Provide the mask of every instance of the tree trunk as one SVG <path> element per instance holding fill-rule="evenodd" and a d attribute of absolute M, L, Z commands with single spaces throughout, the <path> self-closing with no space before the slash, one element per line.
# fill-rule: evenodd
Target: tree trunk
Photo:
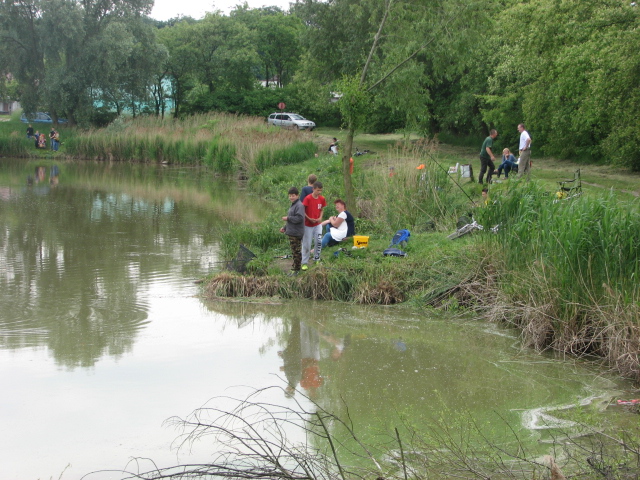
<path fill-rule="evenodd" d="M 351 155 L 353 148 L 353 141 L 355 133 L 355 130 L 352 125 L 349 125 L 346 141 L 344 146 L 342 159 L 343 175 L 343 179 L 346 201 L 347 206 L 348 204 L 348 209 L 353 216 L 358 216 L 358 209 L 356 203 L 352 180 L 350 171 L 351 167 L 350 163 Z"/>

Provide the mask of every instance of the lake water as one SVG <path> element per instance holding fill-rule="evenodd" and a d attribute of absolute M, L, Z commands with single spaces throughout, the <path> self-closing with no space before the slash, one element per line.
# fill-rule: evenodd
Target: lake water
<path fill-rule="evenodd" d="M 394 308 L 303 302 L 260 304 L 202 300 L 195 282 L 219 266 L 217 238 L 229 222 L 258 220 L 267 206 L 236 185 L 216 178 L 208 171 L 191 168 L 119 165 L 99 163 L 58 163 L 0 159 L 0 475 L 2 479 L 78 479 L 96 470 L 88 479 L 122 478 L 121 470 L 140 471 L 187 462 L 207 462 L 216 447 L 205 441 L 177 450 L 179 431 L 165 421 L 173 416 L 185 417 L 201 406 L 215 404 L 228 409 L 234 404 L 223 396 L 242 398 L 255 389 L 277 386 L 264 392 L 261 400 L 292 407 L 296 400 L 313 410 L 312 401 L 340 415 L 350 414 L 364 441 L 374 441 L 381 431 L 399 425 L 399 418 L 409 418 L 416 426 L 427 425 L 446 410 L 452 416 L 464 411 L 487 423 L 499 412 L 524 438 L 537 442 L 546 430 L 541 420 L 544 409 L 609 398 L 627 385 L 586 365 L 539 356 L 520 348 L 515 333 L 476 321 Z"/>

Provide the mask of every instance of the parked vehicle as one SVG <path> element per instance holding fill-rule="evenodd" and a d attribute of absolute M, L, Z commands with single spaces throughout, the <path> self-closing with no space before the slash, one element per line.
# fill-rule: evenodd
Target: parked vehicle
<path fill-rule="evenodd" d="M 316 124 L 312 121 L 306 119 L 302 116 L 294 113 L 271 113 L 267 120 L 268 124 L 278 126 L 303 130 L 307 129 L 312 130 L 316 127 Z"/>
<path fill-rule="evenodd" d="M 21 116 L 21 121 L 24 123 L 54 123 L 51 117 L 48 113 L 44 112 L 37 112 L 34 114 L 30 114 L 27 116 L 24 112 Z M 67 123 L 67 119 L 62 118 L 58 118 L 58 123 L 60 124 Z"/>

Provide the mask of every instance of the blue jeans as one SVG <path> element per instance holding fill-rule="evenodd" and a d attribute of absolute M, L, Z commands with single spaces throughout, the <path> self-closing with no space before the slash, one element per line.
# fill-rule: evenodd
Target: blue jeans
<path fill-rule="evenodd" d="M 501 174 L 504 169 L 505 177 L 506 178 L 508 178 L 508 174 L 513 170 L 513 171 L 517 171 L 518 169 L 518 165 L 514 163 L 509 161 L 505 161 L 498 167 L 497 172 L 499 178 Z"/>
<path fill-rule="evenodd" d="M 333 246 L 338 244 L 339 242 L 333 239 L 331 233 L 327 233 L 323 236 L 321 244 L 323 249 L 328 246 Z"/>

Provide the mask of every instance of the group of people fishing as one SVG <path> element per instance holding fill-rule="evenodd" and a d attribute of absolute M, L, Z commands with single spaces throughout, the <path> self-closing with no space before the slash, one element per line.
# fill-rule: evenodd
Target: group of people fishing
<path fill-rule="evenodd" d="M 325 199 L 322 195 L 323 185 L 317 179 L 317 175 L 311 174 L 308 178 L 308 184 L 299 191 L 297 187 L 291 187 L 288 192 L 291 205 L 286 216 L 281 217 L 286 224 L 279 230 L 289 237 L 293 260 L 291 275 L 297 275 L 300 270 L 307 270 L 311 255 L 311 247 L 314 242 L 314 253 L 313 260 L 316 262 L 320 261 L 320 255 L 323 248 L 339 244 L 345 239 L 355 234 L 355 224 L 353 216 L 347 211 L 345 202 L 339 198 L 333 201 L 338 214 L 326 220 L 322 219 L 323 211 L 327 204 Z M 323 235 L 323 227 L 327 228 Z"/>
<path fill-rule="evenodd" d="M 36 149 L 47 149 L 47 138 L 45 134 L 38 131 L 34 131 L 34 129 L 31 124 L 29 124 L 26 133 L 27 139 L 34 139 L 34 144 Z M 53 151 L 58 151 L 60 144 L 60 137 L 59 132 L 52 127 L 49 133 L 50 149 Z"/>

